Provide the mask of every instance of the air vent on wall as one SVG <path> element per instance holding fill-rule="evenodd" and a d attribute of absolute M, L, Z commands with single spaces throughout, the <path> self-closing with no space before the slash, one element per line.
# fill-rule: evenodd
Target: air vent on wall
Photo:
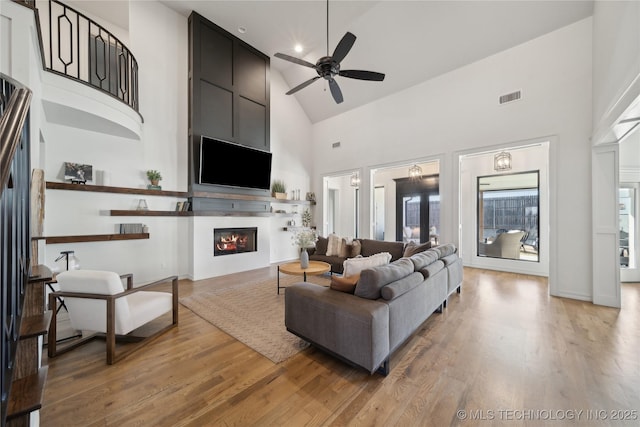
<path fill-rule="evenodd" d="M 519 100 L 521 99 L 521 91 L 518 91 L 500 96 L 499 101 L 500 104 L 503 104 Z"/>

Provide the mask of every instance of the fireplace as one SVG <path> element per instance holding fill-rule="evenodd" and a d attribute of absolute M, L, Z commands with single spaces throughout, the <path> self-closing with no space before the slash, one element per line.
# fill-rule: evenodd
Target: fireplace
<path fill-rule="evenodd" d="M 214 228 L 214 256 L 226 255 L 249 252 L 253 252 L 257 251 L 257 227 L 248 227 L 244 228 Z"/>

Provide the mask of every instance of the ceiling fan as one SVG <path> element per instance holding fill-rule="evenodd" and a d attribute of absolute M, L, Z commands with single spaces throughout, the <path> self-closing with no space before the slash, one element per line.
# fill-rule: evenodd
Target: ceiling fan
<path fill-rule="evenodd" d="M 327 55 L 321 58 L 314 64 L 304 60 L 281 53 L 276 53 L 274 56 L 294 63 L 314 69 L 318 75 L 289 90 L 286 94 L 290 95 L 308 86 L 321 77 L 328 81 L 329 87 L 332 95 L 336 103 L 343 103 L 343 96 L 340 88 L 334 77 L 339 76 L 356 79 L 374 81 L 383 81 L 386 74 L 371 71 L 357 70 L 340 70 L 340 63 L 347 55 L 355 42 L 356 38 L 354 34 L 347 32 L 336 46 L 333 55 L 329 56 L 329 1 L 327 0 Z"/>

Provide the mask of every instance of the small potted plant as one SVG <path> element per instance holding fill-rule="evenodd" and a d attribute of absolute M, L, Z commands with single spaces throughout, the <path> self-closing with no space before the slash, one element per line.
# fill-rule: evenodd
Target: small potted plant
<path fill-rule="evenodd" d="M 301 218 L 303 227 L 310 227 L 311 225 L 312 217 L 311 213 L 309 209 L 305 209 L 302 214 Z"/>
<path fill-rule="evenodd" d="M 272 195 L 277 199 L 286 199 L 286 184 L 281 180 L 274 180 L 271 186 Z"/>
<path fill-rule="evenodd" d="M 158 184 L 162 178 L 162 174 L 159 171 L 151 169 L 147 171 L 147 177 L 151 183 L 151 185 L 147 188 L 157 188 L 161 187 Z"/>
<path fill-rule="evenodd" d="M 146 173 L 147 177 L 151 183 L 152 186 L 157 187 L 159 183 L 160 180 L 162 180 L 162 176 L 160 172 L 156 170 L 147 170 Z"/>

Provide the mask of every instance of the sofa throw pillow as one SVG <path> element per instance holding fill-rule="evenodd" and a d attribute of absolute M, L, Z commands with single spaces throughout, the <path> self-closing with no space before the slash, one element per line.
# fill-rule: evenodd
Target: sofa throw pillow
<path fill-rule="evenodd" d="M 412 241 L 408 243 L 405 247 L 403 255 L 405 257 L 411 257 L 411 256 L 424 251 L 431 248 L 431 241 L 427 242 L 418 244 Z"/>
<path fill-rule="evenodd" d="M 439 258 L 443 258 L 449 255 L 453 254 L 457 252 L 457 249 L 453 244 L 449 243 L 450 244 L 446 244 L 438 246 L 434 248 L 439 254 Z"/>
<path fill-rule="evenodd" d="M 348 239 L 342 238 L 339 247 L 338 252 L 338 256 L 344 258 L 345 258 L 349 257 L 351 249 L 351 246 L 347 240 Z"/>
<path fill-rule="evenodd" d="M 353 258 L 358 256 L 361 255 L 361 244 L 359 240 L 355 239 L 354 239 L 351 244 L 351 251 L 348 257 Z"/>
<path fill-rule="evenodd" d="M 353 294 L 355 290 L 355 288 L 361 274 L 356 274 L 356 275 L 345 277 L 332 276 L 330 286 L 331 289 L 342 292 Z"/>
<path fill-rule="evenodd" d="M 384 265 L 389 263 L 391 259 L 391 255 L 386 252 L 376 254 L 369 257 L 359 257 L 347 259 L 343 263 L 343 276 L 346 277 L 359 274 L 362 270 L 378 266 Z"/>
<path fill-rule="evenodd" d="M 386 300 L 392 300 L 408 292 L 423 283 L 423 276 L 420 272 L 415 272 L 405 277 L 390 283 L 381 289 L 381 296 Z"/>
<path fill-rule="evenodd" d="M 412 256 L 409 259 L 413 262 L 415 270 L 418 271 L 422 269 L 430 264 L 434 262 L 439 259 L 439 253 L 433 249 L 429 249 Z"/>
<path fill-rule="evenodd" d="M 324 237 L 318 237 L 318 239 L 316 242 L 315 251 L 314 253 L 318 255 L 326 255 L 328 243 L 328 239 Z"/>
<path fill-rule="evenodd" d="M 328 243 L 326 253 L 327 256 L 338 256 L 339 254 L 339 249 L 341 241 L 340 237 L 338 236 L 334 233 L 333 233 L 328 236 Z"/>
<path fill-rule="evenodd" d="M 381 298 L 381 289 L 390 283 L 401 279 L 414 273 L 414 266 L 410 259 L 406 258 L 400 258 L 400 259 L 386 265 L 366 269 L 361 272 L 360 278 L 356 286 L 355 295 L 364 298 L 375 300 Z"/>

